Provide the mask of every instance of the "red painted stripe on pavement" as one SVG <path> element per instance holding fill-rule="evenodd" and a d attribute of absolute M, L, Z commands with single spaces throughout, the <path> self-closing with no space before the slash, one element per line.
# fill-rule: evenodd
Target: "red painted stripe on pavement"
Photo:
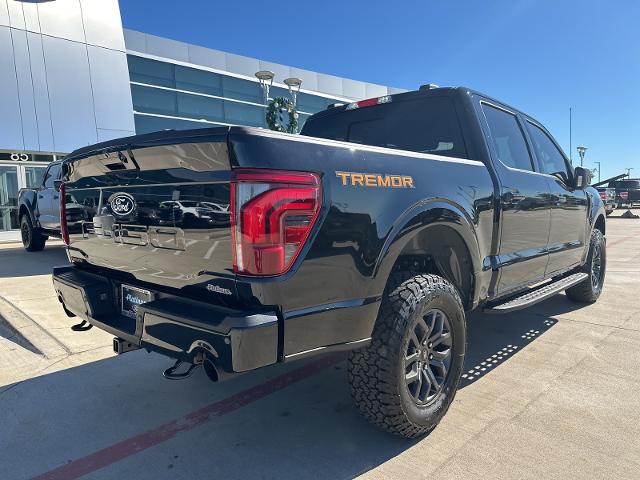
<path fill-rule="evenodd" d="M 73 480 L 117 462 L 173 438 L 179 433 L 191 430 L 203 424 L 212 417 L 225 415 L 254 402 L 268 395 L 314 375 L 346 358 L 346 354 L 339 353 L 324 357 L 290 372 L 279 376 L 245 390 L 220 401 L 213 403 L 173 421 L 168 422 L 148 431 L 134 436 L 37 476 L 33 480 Z"/>

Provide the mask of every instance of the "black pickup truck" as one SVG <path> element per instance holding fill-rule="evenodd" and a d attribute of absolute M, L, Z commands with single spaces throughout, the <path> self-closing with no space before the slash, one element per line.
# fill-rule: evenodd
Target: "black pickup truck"
<path fill-rule="evenodd" d="M 608 187 L 615 190 L 615 198 L 618 208 L 631 207 L 640 203 L 640 179 L 623 179 L 619 180 L 610 181 Z"/>
<path fill-rule="evenodd" d="M 468 88 L 428 88 L 331 108 L 310 117 L 300 135 L 282 134 L 254 128 L 230 127 L 184 131 L 166 131 L 116 140 L 77 150 L 65 158 L 63 190 L 81 202 L 97 208 L 78 234 L 67 231 L 63 204 L 63 232 L 71 265 L 54 269 L 53 285 L 66 312 L 83 320 L 78 328 L 96 326 L 113 334 L 116 353 L 142 348 L 177 359 L 164 376 L 181 379 L 201 364 L 213 381 L 269 365 L 333 351 L 350 350 L 349 373 L 353 397 L 362 413 L 376 425 L 401 436 L 414 437 L 433 430 L 450 405 L 461 375 L 466 347 L 465 313 L 480 307 L 495 314 L 518 310 L 565 290 L 569 299 L 588 303 L 596 301 L 602 291 L 606 264 L 604 207 L 586 169 L 572 167 L 550 134 L 532 117 Z M 230 213 L 226 222 L 208 223 L 160 222 L 138 215 L 139 205 L 159 210 L 165 202 L 211 203 Z"/>

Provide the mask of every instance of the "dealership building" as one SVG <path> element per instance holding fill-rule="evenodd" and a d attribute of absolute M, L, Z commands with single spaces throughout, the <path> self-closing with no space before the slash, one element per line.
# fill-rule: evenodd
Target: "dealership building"
<path fill-rule="evenodd" d="M 263 93 L 255 74 L 266 69 L 275 74 L 270 92 L 271 97 L 289 95 L 284 79 L 297 78 L 302 80 L 297 106 L 300 125 L 312 114 L 326 108 L 330 104 L 396 93 L 402 90 L 310 71 L 176 41 L 123 28 L 117 0 L 0 0 L 0 105 L 0 240 L 18 239 L 17 198 L 19 188 L 39 186 L 48 163 L 79 147 L 114 138 L 166 129 L 185 129 L 235 125 L 266 127 Z"/>

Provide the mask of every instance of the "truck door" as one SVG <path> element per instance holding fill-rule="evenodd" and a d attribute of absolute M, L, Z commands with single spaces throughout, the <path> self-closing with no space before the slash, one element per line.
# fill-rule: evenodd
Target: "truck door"
<path fill-rule="evenodd" d="M 547 246 L 551 220 L 549 185 L 547 176 L 535 171 L 533 158 L 526 143 L 522 122 L 516 113 L 490 102 L 481 101 L 481 111 L 485 118 L 491 156 L 500 184 L 500 243 L 497 256 L 494 260 L 494 266 L 501 272 L 496 287 L 497 294 L 502 294 L 514 289 L 536 282 L 544 277 L 548 259 Z"/>
<path fill-rule="evenodd" d="M 546 272 L 547 277 L 577 265 L 581 262 L 585 246 L 588 209 L 588 202 L 585 190 L 573 188 L 573 170 L 569 162 L 552 138 L 541 126 L 527 118 L 526 125 L 540 171 L 546 174 L 551 196 L 551 227 L 548 246 L 549 254 L 549 260 Z"/>
<path fill-rule="evenodd" d="M 37 206 L 38 206 L 40 224 L 43 228 L 50 229 L 55 229 L 59 228 L 59 194 L 54 187 L 54 180 L 58 179 L 60 174 L 60 163 L 56 163 L 49 166 L 44 176 L 42 185 L 38 192 Z"/>

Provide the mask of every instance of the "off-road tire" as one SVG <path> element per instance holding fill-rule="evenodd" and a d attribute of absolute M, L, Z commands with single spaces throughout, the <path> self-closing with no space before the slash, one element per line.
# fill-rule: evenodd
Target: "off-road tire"
<path fill-rule="evenodd" d="M 579 270 L 588 274 L 589 278 L 566 290 L 566 294 L 568 298 L 574 301 L 582 303 L 594 303 L 599 297 L 602 291 L 606 270 L 606 244 L 604 236 L 600 230 L 594 228 L 591 235 L 588 256 L 585 265 Z M 597 260 L 597 248 L 600 252 L 600 273 L 596 282 L 593 277 L 594 255 Z"/>
<path fill-rule="evenodd" d="M 435 428 L 448 409 L 455 395 L 462 371 L 466 346 L 465 312 L 457 290 L 451 283 L 439 276 L 430 274 L 421 274 L 406 280 L 384 297 L 369 346 L 350 353 L 348 367 L 352 398 L 365 418 L 382 429 L 402 437 L 413 438 L 426 434 Z M 405 382 L 406 369 L 405 358 L 410 339 L 419 321 L 427 313 L 435 310 L 443 312 L 448 318 L 451 336 L 451 354 L 450 367 L 440 390 L 428 404 L 418 405 Z"/>
<path fill-rule="evenodd" d="M 34 227 L 28 215 L 25 214 L 21 217 L 20 222 L 21 237 L 25 250 L 29 252 L 34 252 L 43 250 L 48 236 L 43 235 L 39 230 Z"/>

